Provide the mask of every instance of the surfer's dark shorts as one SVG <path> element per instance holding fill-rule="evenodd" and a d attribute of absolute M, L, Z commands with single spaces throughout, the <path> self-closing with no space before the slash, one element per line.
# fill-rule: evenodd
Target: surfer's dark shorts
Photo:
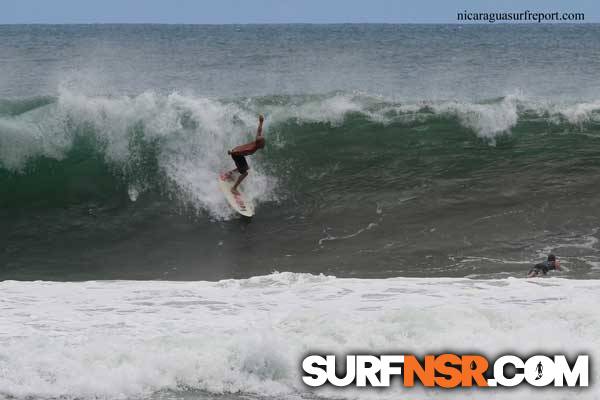
<path fill-rule="evenodd" d="M 246 173 L 248 171 L 249 167 L 247 162 L 245 156 L 237 155 L 231 155 L 232 158 L 237 168 L 239 173 L 242 174 Z"/>

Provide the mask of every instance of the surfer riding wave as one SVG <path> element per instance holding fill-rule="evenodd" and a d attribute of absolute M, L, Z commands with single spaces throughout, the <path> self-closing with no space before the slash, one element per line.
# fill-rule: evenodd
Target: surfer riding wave
<path fill-rule="evenodd" d="M 265 144 L 265 139 L 263 135 L 263 127 L 264 117 L 261 113 L 259 116 L 259 123 L 255 140 L 246 144 L 238 146 L 233 149 L 228 151 L 228 153 L 232 158 L 236 166 L 236 168 L 224 174 L 224 176 L 229 180 L 232 176 L 233 172 L 239 172 L 240 175 L 230 191 L 235 195 L 239 194 L 237 189 L 241 183 L 246 177 L 248 174 L 249 167 L 245 157 L 253 154 L 258 150 L 264 148 Z"/>

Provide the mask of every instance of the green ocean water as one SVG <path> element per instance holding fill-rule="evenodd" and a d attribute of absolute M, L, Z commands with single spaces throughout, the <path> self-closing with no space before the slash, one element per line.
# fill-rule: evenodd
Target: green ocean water
<path fill-rule="evenodd" d="M 331 274 L 343 277 L 519 276 L 551 251 L 562 256 L 566 277 L 597 278 L 598 179 L 600 168 L 600 114 L 598 65 L 600 28 L 588 24 L 552 26 L 358 25 L 196 26 L 129 25 L 67 26 L 1 26 L 0 131 L 0 279 L 203 279 L 242 278 L 279 270 Z M 243 185 L 257 206 L 257 215 L 251 222 L 233 216 L 216 187 L 217 173 L 233 166 L 226 150 L 251 139 L 259 111 L 266 114 L 267 149 L 249 158 L 252 173 Z"/>

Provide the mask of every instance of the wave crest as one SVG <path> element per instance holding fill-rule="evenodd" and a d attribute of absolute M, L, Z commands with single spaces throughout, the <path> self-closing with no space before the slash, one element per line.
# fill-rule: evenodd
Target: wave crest
<path fill-rule="evenodd" d="M 397 125 L 400 130 L 406 125 L 446 122 L 449 130 L 458 125 L 493 143 L 498 135 L 509 134 L 523 120 L 541 120 L 545 124 L 566 124 L 581 129 L 582 125 L 600 123 L 600 101 L 565 104 L 550 104 L 515 95 L 479 103 L 438 101 L 399 102 L 362 93 L 337 93 L 315 96 L 279 96 L 258 98 L 218 99 L 173 93 L 165 95 L 149 91 L 136 96 L 89 96 L 63 89 L 55 100 L 45 98 L 0 102 L 0 165 L 6 171 L 24 174 L 28 163 L 39 158 L 60 161 L 68 157 L 82 137 L 90 137 L 100 158 L 125 181 L 126 191 L 133 202 L 158 180 L 161 191 L 165 191 L 199 211 L 206 211 L 215 218 L 228 218 L 232 214 L 217 187 L 218 172 L 233 167 L 226 150 L 252 139 L 256 126 L 256 116 L 260 111 L 267 115 L 266 134 L 278 148 L 285 147 L 291 130 L 311 129 L 310 124 L 323 124 L 342 129 L 348 124 L 363 123 L 372 135 L 377 135 L 378 126 Z M 268 170 L 260 154 L 251 160 L 252 185 L 246 185 L 247 194 L 257 202 L 276 198 L 278 171 Z"/>

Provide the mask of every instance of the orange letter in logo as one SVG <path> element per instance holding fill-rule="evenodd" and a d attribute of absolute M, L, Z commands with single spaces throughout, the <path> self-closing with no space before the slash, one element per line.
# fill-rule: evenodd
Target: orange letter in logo
<path fill-rule="evenodd" d="M 435 377 L 435 384 L 444 388 L 453 388 L 459 385 L 462 380 L 462 374 L 460 368 L 462 364 L 460 357 L 454 354 L 440 354 L 435 360 L 435 367 L 436 371 L 443 375 Z M 458 366 L 456 368 L 452 365 Z"/>
<path fill-rule="evenodd" d="M 462 355 L 462 387 L 471 387 L 473 380 L 479 387 L 487 387 L 488 385 L 484 375 L 488 368 L 489 364 L 485 357 L 478 355 Z"/>
<path fill-rule="evenodd" d="M 410 387 L 414 386 L 414 376 L 417 375 L 420 381 L 424 386 L 429 387 L 434 386 L 434 379 L 435 375 L 434 364 L 434 355 L 426 355 L 424 362 L 425 368 L 422 367 L 417 359 L 414 355 L 404 355 L 404 387 Z"/>

